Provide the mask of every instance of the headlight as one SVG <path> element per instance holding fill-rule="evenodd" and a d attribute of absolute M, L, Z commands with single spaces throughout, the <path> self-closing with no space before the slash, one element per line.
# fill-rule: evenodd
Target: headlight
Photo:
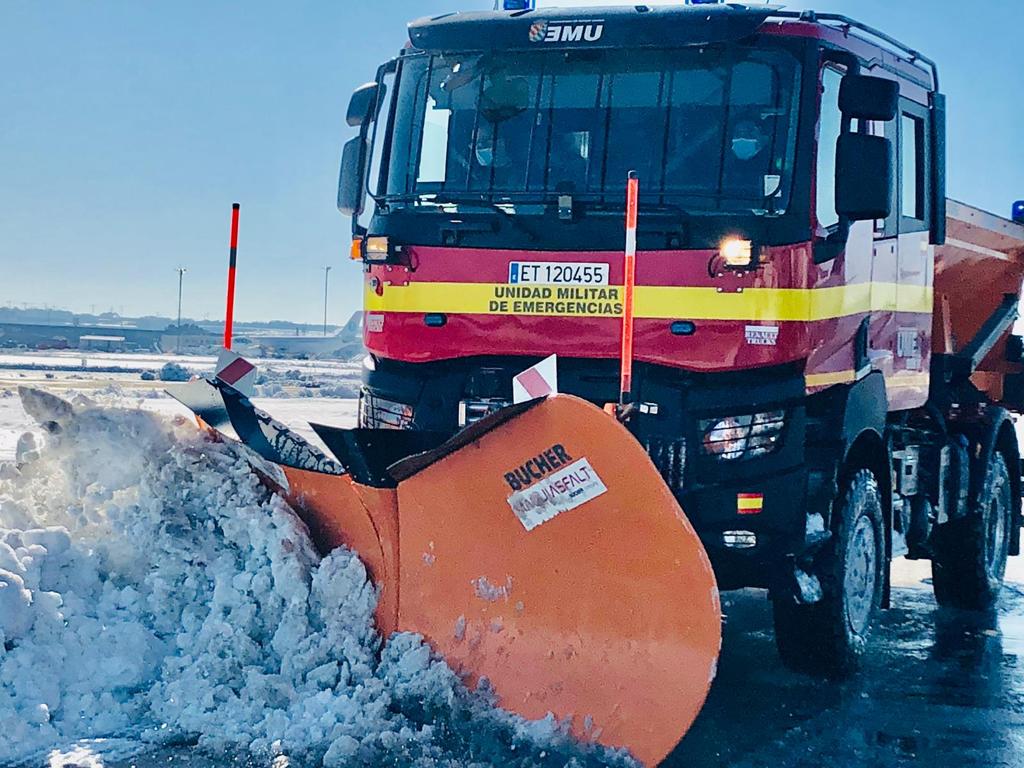
<path fill-rule="evenodd" d="M 785 411 L 780 410 L 756 414 L 753 419 L 748 444 L 748 456 L 755 457 L 766 455 L 777 449 L 781 440 L 781 436 L 785 423 Z"/>
<path fill-rule="evenodd" d="M 703 447 L 705 454 L 727 461 L 765 456 L 775 451 L 780 446 L 782 433 L 785 425 L 785 411 L 779 410 L 747 415 L 740 415 L 702 421 L 700 426 L 703 432 Z"/>
<path fill-rule="evenodd" d="M 705 452 L 725 460 L 733 460 L 741 458 L 746 450 L 752 418 L 751 416 L 737 416 L 722 419 L 716 422 L 706 422 L 710 427 L 705 426 L 705 430 L 703 441 Z"/>
<path fill-rule="evenodd" d="M 508 400 L 497 398 L 462 399 L 459 404 L 459 428 L 464 427 L 476 422 L 497 411 L 511 404 Z"/>
<path fill-rule="evenodd" d="M 360 394 L 359 403 L 358 426 L 367 429 L 413 429 L 413 421 L 414 411 L 411 405 L 388 400 L 374 395 L 364 389 Z"/>
<path fill-rule="evenodd" d="M 387 261 L 390 255 L 390 246 L 388 238 L 383 236 L 368 236 L 364 242 L 364 259 L 369 262 L 380 262 Z"/>
<path fill-rule="evenodd" d="M 753 246 L 752 241 L 733 237 L 723 241 L 720 247 L 720 256 L 729 267 L 747 267 L 751 265 L 753 261 Z"/>

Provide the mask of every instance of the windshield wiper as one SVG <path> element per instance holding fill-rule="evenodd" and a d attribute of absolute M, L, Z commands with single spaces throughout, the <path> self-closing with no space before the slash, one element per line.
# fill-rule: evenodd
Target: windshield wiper
<path fill-rule="evenodd" d="M 439 206 L 445 205 L 466 206 L 479 206 L 490 210 L 499 214 L 514 227 L 525 234 L 534 242 L 538 242 L 541 238 L 515 214 L 506 209 L 503 204 L 481 198 L 464 197 L 431 193 L 426 193 L 412 196 L 413 200 L 420 203 L 427 203 Z"/>

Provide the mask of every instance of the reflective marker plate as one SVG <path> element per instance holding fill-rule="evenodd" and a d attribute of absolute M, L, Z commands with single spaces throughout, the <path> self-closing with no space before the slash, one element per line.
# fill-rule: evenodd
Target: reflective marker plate
<path fill-rule="evenodd" d="M 597 263 L 531 262 L 510 262 L 508 284 L 584 285 L 604 286 L 609 284 L 609 265 Z"/>

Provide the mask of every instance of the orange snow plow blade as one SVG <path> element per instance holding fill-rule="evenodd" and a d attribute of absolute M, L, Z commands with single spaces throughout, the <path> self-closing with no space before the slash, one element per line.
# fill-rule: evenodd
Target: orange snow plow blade
<path fill-rule="evenodd" d="M 700 541 L 640 445 L 622 426 L 586 401 L 556 395 L 402 481 L 398 489 L 400 516 L 400 627 L 423 634 L 456 670 L 491 682 L 502 706 L 532 720 L 550 713 L 570 719 L 576 736 L 627 749 L 649 765 L 665 757 L 689 728 L 703 704 L 713 678 L 720 647 L 720 603 L 711 567 Z"/>
<path fill-rule="evenodd" d="M 324 551 L 344 543 L 360 554 L 381 591 L 377 622 L 385 636 L 395 630 L 420 633 L 471 686 L 486 678 L 502 707 L 531 720 L 553 713 L 579 738 L 626 749 L 647 765 L 657 764 L 673 749 L 700 711 L 714 677 L 720 646 L 720 606 L 714 575 L 700 541 L 640 444 L 617 421 L 583 400 L 561 395 L 499 412 L 437 447 L 388 466 L 390 483 L 371 481 L 362 456 L 339 443 L 369 434 L 365 455 L 380 451 L 391 441 L 408 441 L 410 435 L 314 427 L 349 472 L 342 474 L 295 468 L 282 461 L 289 496 Z M 259 438 L 246 439 L 247 427 L 236 431 L 248 445 L 259 449 Z"/>

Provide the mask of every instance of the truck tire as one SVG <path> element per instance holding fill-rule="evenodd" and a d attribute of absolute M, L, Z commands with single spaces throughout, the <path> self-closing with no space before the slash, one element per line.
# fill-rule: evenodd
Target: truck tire
<path fill-rule="evenodd" d="M 1013 509 L 1012 488 L 1009 472 L 1004 455 L 994 451 L 985 468 L 985 478 L 967 516 L 944 524 L 935 531 L 935 549 L 932 565 L 934 592 L 938 603 L 943 606 L 967 610 L 991 610 L 997 602 L 1005 574 L 1009 549 Z"/>
<path fill-rule="evenodd" d="M 827 549 L 819 557 L 816 572 L 822 587 L 822 600 L 811 605 L 800 605 L 785 597 L 773 601 L 776 644 L 784 664 L 797 671 L 837 678 L 855 673 L 866 647 L 871 626 L 881 606 L 883 592 L 885 555 L 884 524 L 881 497 L 874 475 L 868 470 L 859 470 L 847 480 L 834 509 L 835 534 Z"/>

